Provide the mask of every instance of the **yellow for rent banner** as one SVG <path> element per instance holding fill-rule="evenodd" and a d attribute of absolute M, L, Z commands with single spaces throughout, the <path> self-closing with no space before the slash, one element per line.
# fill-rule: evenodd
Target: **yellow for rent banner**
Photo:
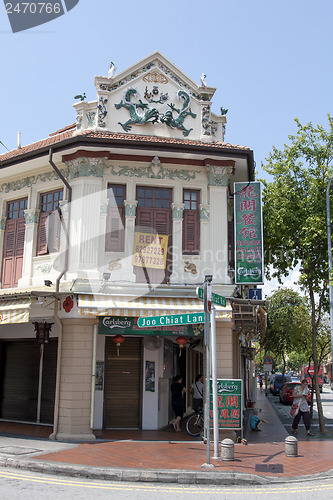
<path fill-rule="evenodd" d="M 132 263 L 135 266 L 159 269 L 165 269 L 168 244 L 168 235 L 163 235 L 135 232 L 134 237 L 134 243 Z"/>

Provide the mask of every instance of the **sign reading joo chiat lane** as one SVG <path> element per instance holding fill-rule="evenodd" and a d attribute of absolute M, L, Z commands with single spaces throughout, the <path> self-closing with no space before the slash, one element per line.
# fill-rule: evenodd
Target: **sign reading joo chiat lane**
<path fill-rule="evenodd" d="M 174 315 L 170 315 L 151 317 L 139 317 L 137 323 L 139 328 L 147 328 L 159 326 L 176 325 L 194 324 L 201 323 L 205 323 L 205 312 L 201 313 L 183 314 Z"/>

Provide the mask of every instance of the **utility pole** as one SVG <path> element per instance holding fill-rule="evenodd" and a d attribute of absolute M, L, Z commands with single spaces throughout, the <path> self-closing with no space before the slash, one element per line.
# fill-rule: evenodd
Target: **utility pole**
<path fill-rule="evenodd" d="M 210 357 L 210 329 L 209 325 L 210 321 L 209 315 L 210 315 L 211 306 L 212 290 L 211 285 L 212 279 L 212 275 L 205 275 L 204 286 L 204 310 L 205 314 L 204 333 L 204 337 L 206 349 L 206 374 L 205 397 L 205 422 L 207 445 L 207 459 L 206 464 L 203 465 L 206 467 L 214 467 L 214 465 L 210 463 L 210 370 L 210 364 L 211 366 Z"/>

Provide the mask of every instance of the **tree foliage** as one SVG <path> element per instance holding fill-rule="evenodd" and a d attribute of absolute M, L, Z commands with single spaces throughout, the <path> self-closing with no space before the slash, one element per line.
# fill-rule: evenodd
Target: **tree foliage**
<path fill-rule="evenodd" d="M 289 144 L 285 144 L 281 151 L 274 147 L 263 168 L 273 178 L 272 182 L 264 180 L 263 203 L 265 263 L 269 276 L 269 269 L 273 266 L 272 275 L 280 279 L 298 265 L 301 273 L 300 284 L 307 295 L 311 308 L 311 327 L 313 358 L 316 371 L 318 368 L 317 335 L 323 312 L 328 308 L 328 266 L 325 194 L 328 183 L 332 176 L 333 144 L 333 117 L 328 114 L 328 128 L 310 123 L 303 126 L 296 117 L 297 133 L 289 136 Z M 315 382 L 320 431 L 325 429 L 317 376 Z"/>

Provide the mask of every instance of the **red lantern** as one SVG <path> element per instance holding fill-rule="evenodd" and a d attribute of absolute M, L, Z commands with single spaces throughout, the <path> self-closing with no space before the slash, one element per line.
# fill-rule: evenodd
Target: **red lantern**
<path fill-rule="evenodd" d="M 122 343 L 124 343 L 125 339 L 122 335 L 117 335 L 113 337 L 113 342 L 116 344 L 117 348 L 117 356 L 119 356 L 119 349 Z"/>
<path fill-rule="evenodd" d="M 181 336 L 177 338 L 176 341 L 179 346 L 180 349 L 179 356 L 181 356 L 183 347 L 187 344 L 187 339 L 184 337 Z"/>

